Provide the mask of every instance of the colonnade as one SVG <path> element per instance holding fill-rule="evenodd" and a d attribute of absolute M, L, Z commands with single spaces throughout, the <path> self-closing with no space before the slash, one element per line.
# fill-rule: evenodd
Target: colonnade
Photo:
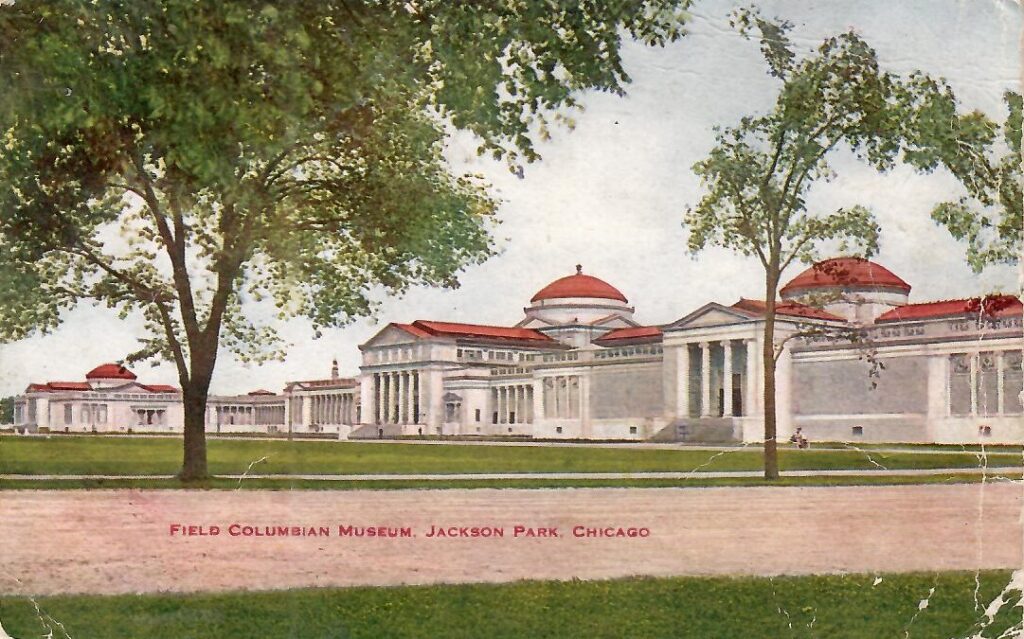
<path fill-rule="evenodd" d="M 756 392 L 760 357 L 755 339 L 702 341 L 692 343 L 683 343 L 676 348 L 676 368 L 677 372 L 676 395 L 677 416 L 689 418 L 694 412 L 691 406 L 691 345 L 695 344 L 699 350 L 699 386 L 697 414 L 701 417 L 751 415 L 758 404 Z M 743 376 L 746 388 L 741 390 L 743 397 L 741 402 L 742 410 L 736 412 L 733 400 L 734 390 L 734 356 L 735 342 L 739 342 L 745 352 L 746 370 Z M 716 412 L 713 400 L 712 357 L 712 350 L 717 345 L 722 351 L 723 359 L 722 370 L 722 391 L 723 403 Z"/>
<path fill-rule="evenodd" d="M 533 408 L 534 392 L 532 384 L 516 384 L 495 387 L 491 389 L 491 404 L 493 408 L 493 419 L 494 423 L 520 424 L 533 422 Z"/>
<path fill-rule="evenodd" d="M 335 425 L 355 423 L 355 396 L 350 393 L 333 393 L 335 394 L 312 395 L 307 398 L 311 403 L 310 416 L 312 424 L 324 424 Z"/>
<path fill-rule="evenodd" d="M 947 413 L 951 415 L 996 416 L 1007 414 L 1019 414 L 1021 410 L 1019 395 L 1022 389 L 1022 356 L 1019 350 L 1003 351 L 992 351 L 955 354 L 951 356 L 952 365 L 947 383 L 949 383 Z M 958 403 L 955 385 L 957 377 L 967 382 L 969 389 L 969 406 L 964 406 L 962 402 Z"/>
<path fill-rule="evenodd" d="M 568 376 L 557 376 L 544 378 L 544 410 L 546 418 L 580 418 L 580 378 L 577 374 Z"/>
<path fill-rule="evenodd" d="M 418 371 L 393 371 L 376 373 L 373 376 L 375 403 L 375 424 L 411 424 L 420 423 L 420 375 Z"/>
<path fill-rule="evenodd" d="M 277 425 L 284 424 L 284 404 L 262 405 L 256 404 L 216 405 L 216 425 Z"/>

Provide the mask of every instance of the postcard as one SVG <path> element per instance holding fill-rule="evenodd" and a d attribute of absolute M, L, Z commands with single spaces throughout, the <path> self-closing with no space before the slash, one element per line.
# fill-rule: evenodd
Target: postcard
<path fill-rule="evenodd" d="M 1011 0 L 806 1 L 640 0 L 629 2 L 248 2 L 0 1 L 0 639 L 119 637 L 877 637 L 978 639 L 1024 637 L 1024 307 L 1022 303 L 1022 7 Z"/>

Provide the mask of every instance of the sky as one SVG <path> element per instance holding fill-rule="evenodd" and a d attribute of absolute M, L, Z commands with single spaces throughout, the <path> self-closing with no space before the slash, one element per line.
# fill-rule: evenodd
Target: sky
<path fill-rule="evenodd" d="M 779 85 L 768 74 L 755 42 L 740 38 L 728 25 L 728 14 L 739 2 L 696 0 L 686 38 L 662 49 L 628 43 L 624 50 L 625 68 L 632 78 L 625 97 L 594 93 L 582 95 L 585 110 L 575 116 L 577 128 L 556 130 L 553 140 L 539 145 L 543 160 L 528 166 L 520 180 L 501 164 L 477 158 L 472 138 L 455 134 L 445 150 L 454 170 L 484 173 L 501 203 L 495 235 L 501 254 L 462 272 L 458 290 L 417 288 L 400 297 L 385 297 L 377 316 L 314 337 L 307 322 L 299 319 L 276 325 L 290 346 L 284 361 L 247 366 L 221 353 L 211 391 L 217 394 L 242 393 L 259 388 L 280 391 L 286 381 L 326 377 L 336 356 L 343 374 L 356 375 L 361 357 L 357 347 L 390 322 L 422 319 L 514 325 L 534 293 L 554 279 L 573 273 L 576 264 L 620 289 L 635 308 L 638 321 L 654 325 L 672 321 L 712 300 L 730 305 L 741 297 L 763 298 L 763 274 L 757 261 L 717 249 L 690 256 L 681 219 L 686 207 L 698 203 L 703 189 L 690 168 L 714 146 L 713 126 L 731 126 L 742 116 L 770 110 Z M 763 13 L 794 22 L 793 40 L 804 51 L 816 47 L 825 37 L 854 28 L 876 49 L 883 68 L 900 74 L 919 69 L 949 80 L 962 104 L 1003 119 L 1002 94 L 1007 89 L 1021 90 L 1021 6 L 1012 0 L 780 0 L 757 2 Z M 875 259 L 912 285 L 911 302 L 1019 290 L 1017 270 L 1009 267 L 990 268 L 978 276 L 965 265 L 963 248 L 928 218 L 935 203 L 960 197 L 963 188 L 946 172 L 923 175 L 902 167 L 883 175 L 849 157 L 837 158 L 835 181 L 813 187 L 808 205 L 828 210 L 858 204 L 871 208 L 882 226 L 880 250 Z M 121 320 L 109 310 L 85 305 L 69 312 L 56 332 L 0 346 L 0 396 L 22 392 L 29 382 L 81 380 L 92 367 L 136 351 L 143 323 L 136 318 Z M 142 363 L 133 367 L 142 382 L 178 384 L 173 366 Z M 782 279 L 794 277 L 803 268 L 796 265 Z"/>

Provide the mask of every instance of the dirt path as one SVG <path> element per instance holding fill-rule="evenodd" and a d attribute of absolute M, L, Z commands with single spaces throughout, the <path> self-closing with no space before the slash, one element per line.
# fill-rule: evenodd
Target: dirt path
<path fill-rule="evenodd" d="M 104 593 L 290 588 L 304 586 L 501 581 L 521 579 L 605 578 L 632 575 L 766 574 L 1004 568 L 1022 565 L 1021 486 L 1005 483 L 963 485 L 862 487 L 379 491 L 0 491 L 0 592 L 9 594 L 81 592 Z M 330 536 L 232 536 L 233 526 L 326 527 Z M 501 527 L 504 537 L 429 537 L 431 526 L 458 527 Z M 339 526 L 385 526 L 413 537 L 340 536 Z M 576 528 L 638 528 L 642 537 L 576 537 Z M 219 527 L 219 535 L 171 535 L 171 524 Z M 516 536 L 516 525 L 534 530 L 557 528 L 558 537 Z"/>

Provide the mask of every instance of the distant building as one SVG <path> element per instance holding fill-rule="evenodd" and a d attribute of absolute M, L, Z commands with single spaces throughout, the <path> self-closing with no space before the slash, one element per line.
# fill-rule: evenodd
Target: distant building
<path fill-rule="evenodd" d="M 239 397 L 211 397 L 207 420 L 208 432 L 255 431 L 337 434 L 341 438 L 374 438 L 417 435 L 722 442 L 763 439 L 762 336 L 765 302 L 743 299 L 729 306 L 711 302 L 669 324 L 648 327 L 637 322 L 626 297 L 617 288 L 576 268 L 576 272 L 551 283 L 535 293 L 515 326 L 492 326 L 424 320 L 389 324 L 363 345 L 359 378 L 339 378 L 335 361 L 331 378 L 289 383 L 281 396 L 263 391 Z M 857 258 L 834 258 L 808 268 L 780 289 L 776 334 L 778 343 L 776 401 L 780 440 L 799 427 L 810 439 L 918 442 L 1022 442 L 1022 306 L 1017 298 L 1002 296 L 910 304 L 910 285 L 877 263 Z M 140 385 L 129 371 L 107 364 L 89 373 L 86 382 L 32 384 L 15 405 L 18 425 L 60 431 L 105 430 L 164 431 L 181 429 L 180 396 L 174 388 Z"/>

